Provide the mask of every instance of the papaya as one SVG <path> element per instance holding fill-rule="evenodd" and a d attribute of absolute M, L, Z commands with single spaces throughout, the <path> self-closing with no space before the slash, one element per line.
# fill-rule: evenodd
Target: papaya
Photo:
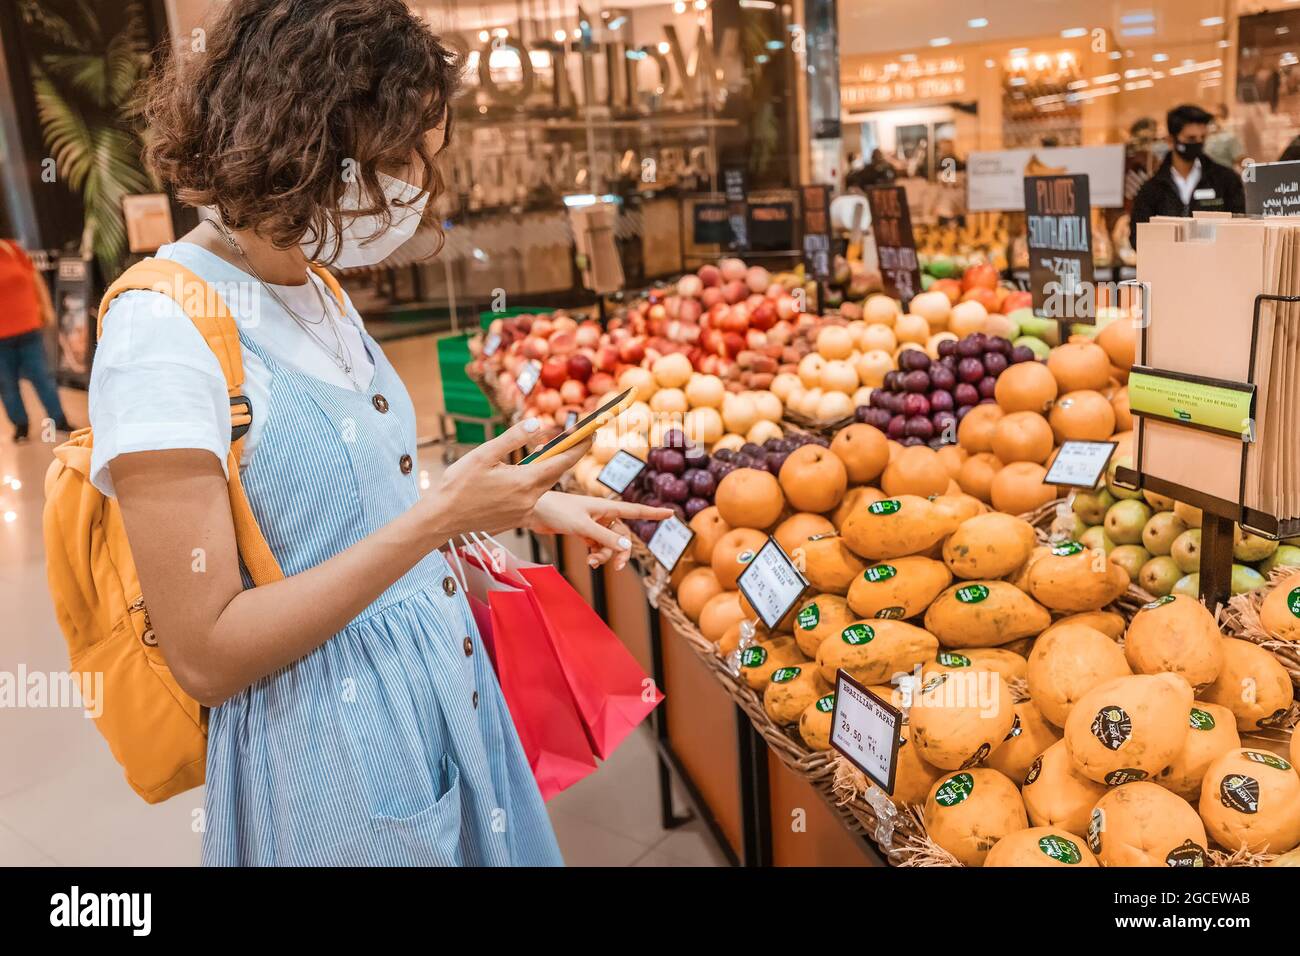
<path fill-rule="evenodd" d="M 924 804 L 923 819 L 929 837 L 959 860 L 963 865 L 973 867 L 984 865 L 985 859 L 997 843 L 1011 834 L 1027 828 L 1028 823 L 1024 805 L 1014 784 L 998 771 L 982 768 L 972 768 L 944 776 L 931 789 Z"/>
<path fill-rule="evenodd" d="M 1077 542 L 1069 541 L 1053 547 L 1050 553 L 1035 562 L 1029 572 L 1029 590 L 1034 598 L 1052 610 L 1070 612 L 1097 610 L 1117 599 L 1129 586 L 1129 577 L 1122 567 L 1111 562 L 1102 550 L 1087 548 Z"/>
<path fill-rule="evenodd" d="M 912 739 L 923 759 L 935 766 L 950 770 L 969 768 L 982 763 L 992 752 L 1006 741 L 1015 724 L 1015 709 L 1008 685 L 997 672 L 972 670 L 939 674 L 927 680 L 913 701 L 909 714 Z"/>
<path fill-rule="evenodd" d="M 1222 754 L 1241 747 L 1240 739 L 1232 712 L 1220 705 L 1196 701 L 1189 712 L 1188 730 L 1182 750 L 1175 760 L 1155 777 L 1153 781 L 1189 801 L 1194 801 L 1199 798 L 1202 782 L 1209 765 Z"/>
<path fill-rule="evenodd" d="M 925 613 L 925 626 L 946 647 L 980 647 L 1001 645 L 1025 637 L 1037 635 L 1050 624 L 1050 613 L 1030 597 L 1007 582 L 991 580 L 965 581 L 948 588 L 939 595 Z"/>
<path fill-rule="evenodd" d="M 1062 829 L 1047 827 L 1031 827 L 1014 832 L 999 840 L 987 856 L 984 863 L 985 868 L 994 867 L 1056 867 L 1067 866 L 1096 867 L 1100 865 L 1095 857 L 1087 847 L 1085 839 Z"/>
<path fill-rule="evenodd" d="M 1125 654 L 1134 673 L 1154 674 L 1166 671 L 1181 674 L 1195 689 L 1207 686 L 1216 679 L 1223 663 L 1223 639 L 1212 614 L 1195 597 L 1170 594 L 1144 605 L 1131 620 L 1125 638 Z"/>
<path fill-rule="evenodd" d="M 951 534 L 964 522 L 979 515 L 984 512 L 984 505 L 977 498 L 958 491 L 955 493 L 948 493 L 937 496 L 931 500 L 936 518 L 943 524 L 945 535 Z"/>
<path fill-rule="evenodd" d="M 1119 677 L 1098 685 L 1083 695 L 1071 711 L 1065 725 L 1065 741 L 1076 770 L 1088 778 L 1113 786 L 1136 780 L 1148 780 L 1173 763 L 1183 749 L 1193 697 L 1190 685 L 1179 675 L 1166 673 L 1157 675 L 1134 675 Z"/>
<path fill-rule="evenodd" d="M 854 621 L 841 630 L 840 634 L 827 637 L 818 648 L 816 659 L 823 678 L 830 684 L 834 684 L 837 671 L 842 668 L 860 683 L 869 685 L 891 682 L 895 674 L 910 674 L 917 666 L 934 659 L 939 644 L 934 636 L 921 628 L 899 621 L 884 619 Z"/>
<path fill-rule="evenodd" d="M 853 581 L 848 590 L 847 600 L 850 607 L 860 618 L 878 618 L 903 619 L 919 616 L 951 581 L 951 575 L 944 563 L 920 556 L 907 556 L 868 566 Z"/>
<path fill-rule="evenodd" d="M 856 618 L 844 597 L 830 594 L 818 594 L 799 605 L 794 616 L 793 633 L 800 650 L 808 659 L 814 659 L 821 642 L 831 635 L 837 635 Z"/>
<path fill-rule="evenodd" d="M 1007 575 L 1005 579 L 1014 586 L 1026 594 L 1030 594 L 1029 581 L 1029 573 L 1033 565 L 1037 560 L 1050 553 L 1050 547 L 1045 545 L 1038 545 L 1033 548 L 1025 562 L 1011 574 Z"/>
<path fill-rule="evenodd" d="M 969 518 L 961 523 L 946 540 L 943 547 L 943 560 L 955 576 L 966 579 L 980 579 L 1001 578 L 1011 574 L 1027 562 L 1036 542 L 1034 529 L 1030 524 L 1016 517 L 996 512 L 991 512 Z"/>
<path fill-rule="evenodd" d="M 1041 634 L 1028 658 L 1027 679 L 1029 693 L 1046 719 L 1058 727 L 1064 727 L 1069 713 L 1079 699 L 1094 687 L 1116 677 L 1129 675 L 1131 671 L 1121 647 L 1101 632 L 1084 624 L 1059 623 Z"/>
<path fill-rule="evenodd" d="M 864 507 L 884 498 L 884 493 L 877 488 L 864 486 L 851 488 L 846 492 L 839 505 L 833 513 L 831 520 L 835 529 L 841 531 L 845 522 L 854 509 L 860 505 Z"/>
<path fill-rule="evenodd" d="M 831 691 L 815 700 L 806 707 L 800 716 L 798 727 L 801 738 L 809 749 L 815 751 L 826 751 L 831 749 L 830 740 L 835 702 L 835 694 Z"/>
<path fill-rule="evenodd" d="M 1001 772 L 1014 781 L 1023 781 L 1035 759 L 1045 750 L 1061 739 L 1061 732 L 1045 720 L 1032 700 L 1014 703 L 1015 720 L 1006 740 L 991 753 L 985 762 L 986 766 Z"/>
<path fill-rule="evenodd" d="M 773 671 L 763 696 L 764 709 L 773 722 L 781 726 L 795 723 L 806 708 L 831 690 L 831 686 L 821 677 L 817 667 L 809 664 L 797 664 L 780 667 Z"/>
<path fill-rule="evenodd" d="M 1088 611 L 1067 615 L 1054 622 L 1042 635 L 1050 633 L 1054 628 L 1070 624 L 1082 624 L 1090 627 L 1117 641 L 1125 634 L 1127 623 L 1122 615 L 1114 611 L 1099 610 L 1097 611 Z"/>
<path fill-rule="evenodd" d="M 1204 825 L 1194 809 L 1185 801 L 1153 783 L 1140 781 L 1112 788 L 1099 799 L 1091 814 L 1087 836 L 1089 847 L 1104 866 L 1125 867 L 1204 867 L 1210 865 L 1206 850 L 1208 842 Z"/>
<path fill-rule="evenodd" d="M 1259 612 L 1261 625 L 1270 638 L 1290 642 L 1300 641 L 1300 572 L 1289 575 L 1277 582 L 1266 595 Z"/>
<path fill-rule="evenodd" d="M 945 771 L 930 764 L 921 757 L 918 750 L 910 741 L 910 727 L 905 722 L 900 729 L 900 742 L 895 773 L 894 792 L 887 797 L 897 806 L 922 805 L 936 782 L 944 775 Z M 869 787 L 876 786 L 868 780 Z"/>
<path fill-rule="evenodd" d="M 1224 654 L 1223 665 L 1215 682 L 1201 693 L 1201 699 L 1224 706 L 1234 713 L 1239 731 L 1252 731 L 1275 724 L 1285 716 L 1293 698 L 1293 690 L 1288 674 L 1276 657 L 1265 649 L 1248 641 L 1224 637 L 1222 644 Z"/>
<path fill-rule="evenodd" d="M 851 584 L 866 568 L 864 562 L 846 546 L 844 539 L 834 532 L 809 538 L 802 546 L 802 561 L 804 574 L 812 587 L 822 592 L 843 595 L 847 593 Z M 798 556 L 792 555 L 798 566 Z"/>
<path fill-rule="evenodd" d="M 792 637 L 778 636 L 757 641 L 741 651 L 740 676 L 751 689 L 761 692 L 765 692 L 773 673 L 781 667 L 802 665 L 805 661 Z"/>
<path fill-rule="evenodd" d="M 1024 680 L 1027 675 L 1027 661 L 1024 656 L 1006 648 L 959 648 L 939 651 L 934 663 L 925 665 L 924 674 L 926 678 L 934 674 L 964 669 L 989 670 L 997 672 L 1007 681 Z"/>
<path fill-rule="evenodd" d="M 1058 739 L 1033 760 L 1024 778 L 1021 791 L 1030 823 L 1035 826 L 1057 826 L 1074 833 L 1087 833 L 1092 808 L 1106 791 L 1105 785 L 1086 778 L 1075 770 L 1064 741 Z"/>
<path fill-rule="evenodd" d="M 940 541 L 946 532 L 944 521 L 936 515 L 933 504 L 927 499 L 911 495 L 902 495 L 869 503 L 860 502 L 846 519 L 841 530 L 844 541 L 852 551 L 864 559 L 878 561 L 923 552 Z"/>
<path fill-rule="evenodd" d="M 1211 837 L 1229 851 L 1244 849 L 1257 853 L 1283 854 L 1300 845 L 1300 775 L 1289 761 L 1269 751 L 1248 748 L 1231 750 L 1219 756 L 1206 770 L 1199 802 L 1200 814 Z"/>

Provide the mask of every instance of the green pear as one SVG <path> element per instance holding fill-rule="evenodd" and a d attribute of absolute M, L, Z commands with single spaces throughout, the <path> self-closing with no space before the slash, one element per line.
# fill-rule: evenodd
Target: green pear
<path fill-rule="evenodd" d="M 1278 567 L 1300 567 L 1300 547 L 1293 545 L 1283 544 L 1278 547 L 1276 551 L 1256 567 L 1265 578 L 1269 577 L 1274 569 Z"/>
<path fill-rule="evenodd" d="M 1184 595 L 1195 598 L 1199 598 L 1199 573 L 1192 573 L 1186 575 L 1178 580 L 1172 589 L 1170 593 L 1180 595 Z"/>
<path fill-rule="evenodd" d="M 1114 497 L 1104 486 L 1097 490 L 1089 492 L 1077 492 L 1074 497 L 1073 506 L 1074 513 L 1079 516 L 1089 525 L 1100 525 L 1104 520 L 1106 512 L 1116 501 Z"/>
<path fill-rule="evenodd" d="M 1109 555 L 1109 561 L 1122 567 L 1129 575 L 1130 581 L 1137 581 L 1142 568 L 1152 557 L 1148 551 L 1140 545 L 1130 544 L 1116 545 Z"/>
<path fill-rule="evenodd" d="M 1168 512 L 1173 510 L 1177 502 L 1172 498 L 1158 494 L 1149 490 L 1144 489 L 1142 493 L 1144 498 L 1151 506 L 1155 512 Z"/>
<path fill-rule="evenodd" d="M 1098 525 L 1090 528 L 1077 540 L 1090 549 L 1099 549 L 1109 555 L 1116 545 L 1107 535 L 1103 526 Z"/>
<path fill-rule="evenodd" d="M 1169 594 L 1182 576 L 1182 572 L 1172 558 L 1166 555 L 1151 558 L 1140 570 L 1137 581 L 1141 588 L 1158 597 L 1162 597 Z"/>
<path fill-rule="evenodd" d="M 1253 563 L 1264 560 L 1275 552 L 1279 545 L 1279 541 L 1266 538 L 1244 530 L 1237 524 L 1234 528 L 1234 535 L 1233 556 L 1239 562 Z"/>
<path fill-rule="evenodd" d="M 1245 593 L 1265 586 L 1266 582 L 1265 577 L 1253 568 L 1239 564 L 1232 564 L 1231 593 L 1235 595 Z"/>
<path fill-rule="evenodd" d="M 1143 501 L 1132 499 L 1118 501 L 1107 510 L 1104 521 L 1104 525 L 1107 536 L 1118 545 L 1137 544 L 1142 541 L 1144 528 L 1152 516 L 1151 508 Z"/>
<path fill-rule="evenodd" d="M 1142 491 L 1138 489 L 1129 489 L 1119 486 L 1115 479 L 1117 467 L 1132 467 L 1132 459 L 1126 456 L 1118 459 L 1113 459 L 1108 467 L 1106 477 L 1106 487 L 1117 500 L 1142 499 Z"/>
<path fill-rule="evenodd" d="M 1191 574 L 1199 571 L 1201 546 L 1201 529 L 1188 529 L 1176 538 L 1171 548 L 1170 555 L 1185 574 Z"/>
<path fill-rule="evenodd" d="M 1151 517 L 1142 531 L 1142 544 L 1153 556 L 1169 555 L 1174 541 L 1187 529 L 1186 524 L 1173 511 L 1159 511 Z"/>

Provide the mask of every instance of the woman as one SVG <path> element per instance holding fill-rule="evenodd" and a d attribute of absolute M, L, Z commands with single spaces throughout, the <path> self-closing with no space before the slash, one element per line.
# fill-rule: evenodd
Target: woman
<path fill-rule="evenodd" d="M 664 512 L 548 491 L 584 448 L 529 467 L 506 464 L 508 454 L 539 434 L 537 421 L 526 421 L 461 458 L 423 499 L 418 493 L 413 412 L 407 393 L 350 304 L 341 310 L 308 266 L 309 258 L 353 265 L 378 262 L 411 234 L 440 183 L 433 162 L 451 126 L 448 106 L 459 66 L 401 0 L 232 0 L 207 35 L 206 52 L 185 66 L 169 65 L 150 91 L 150 162 L 182 201 L 214 211 L 183 239 L 158 251 L 218 288 L 238 320 L 254 429 L 244 439 L 240 470 L 255 516 L 287 577 L 266 587 L 244 588 L 223 475 L 231 429 L 226 387 L 215 357 L 171 299 L 149 291 L 124 292 L 110 307 L 91 387 L 95 484 L 118 499 L 159 644 L 182 687 L 210 710 L 203 860 L 208 865 L 559 864 L 554 836 L 467 605 L 438 549 L 463 532 L 523 527 L 583 536 L 595 545 L 591 562 L 626 563 L 630 543 L 601 523 L 615 517 L 662 517 Z"/>
<path fill-rule="evenodd" d="M 13 427 L 13 436 L 16 443 L 25 442 L 29 436 L 30 425 L 19 382 L 26 378 L 33 385 L 50 421 L 57 431 L 72 431 L 62 408 L 57 386 L 46 361 L 43 327 L 54 322 L 53 308 L 45 281 L 38 275 L 30 258 L 17 241 L 0 239 L 0 399 Z"/>

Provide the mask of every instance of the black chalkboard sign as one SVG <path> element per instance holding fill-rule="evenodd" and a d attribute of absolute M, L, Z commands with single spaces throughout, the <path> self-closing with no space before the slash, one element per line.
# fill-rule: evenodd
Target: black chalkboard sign
<path fill-rule="evenodd" d="M 1247 165 L 1243 175 L 1247 214 L 1253 216 L 1276 216 L 1300 214 L 1300 161 Z"/>
<path fill-rule="evenodd" d="M 801 188 L 804 259 L 808 275 L 815 279 L 823 281 L 830 280 L 832 273 L 832 240 L 829 214 L 830 208 L 830 187 L 823 185 L 806 185 Z"/>
<path fill-rule="evenodd" d="M 885 294 L 903 301 L 904 307 L 921 289 L 921 279 L 907 195 L 902 186 L 868 188 L 867 196 L 871 214 L 873 232 Z"/>
<path fill-rule="evenodd" d="M 749 248 L 749 235 L 747 209 L 748 203 L 746 173 L 744 167 L 727 167 L 722 170 L 723 180 L 723 188 L 730 227 L 729 240 L 732 250 L 741 251 Z"/>
<path fill-rule="evenodd" d="M 1089 182 L 1087 174 L 1024 177 L 1025 205 L 1030 272 L 1030 287 L 1035 315 L 1065 322 L 1095 325 L 1096 315 Z"/>
<path fill-rule="evenodd" d="M 696 202 L 693 211 L 693 242 L 698 245 L 706 244 L 729 245 L 732 240 L 732 232 L 727 204 L 718 202 Z"/>
<path fill-rule="evenodd" d="M 793 200 L 753 201 L 748 205 L 748 228 L 749 248 L 761 251 L 789 251 L 795 248 L 795 229 L 796 213 Z"/>

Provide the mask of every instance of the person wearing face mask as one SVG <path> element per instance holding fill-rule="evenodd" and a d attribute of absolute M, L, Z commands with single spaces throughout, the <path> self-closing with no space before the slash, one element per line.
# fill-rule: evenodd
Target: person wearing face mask
<path fill-rule="evenodd" d="M 1213 116 L 1195 105 L 1183 105 L 1168 111 L 1166 124 L 1170 150 L 1151 178 L 1142 185 L 1134 199 L 1130 223 L 1130 243 L 1137 249 L 1137 226 L 1155 216 L 1188 216 L 1197 211 L 1245 213 L 1244 186 L 1236 171 L 1213 161 L 1204 151 Z"/>
<path fill-rule="evenodd" d="M 148 91 L 148 162 L 179 200 L 205 210 L 201 224 L 154 256 L 182 266 L 219 293 L 236 321 L 252 426 L 235 447 L 244 494 L 283 577 L 259 586 L 238 550 L 226 469 L 232 446 L 232 405 L 221 366 L 207 342 L 173 298 L 145 288 L 117 293 L 106 312 L 90 388 L 93 485 L 117 499 L 156 643 L 181 690 L 209 709 L 203 859 L 206 865 L 553 865 L 562 861 L 541 799 L 469 608 L 439 548 L 463 533 L 523 527 L 587 538 L 592 563 L 626 564 L 631 543 L 609 527 L 614 518 L 663 518 L 668 511 L 550 491 L 587 445 L 531 465 L 510 465 L 508 456 L 541 433 L 533 419 L 465 454 L 422 496 L 411 398 L 349 301 L 310 264 L 378 264 L 413 234 L 442 185 L 434 162 L 453 127 L 450 107 L 461 65 L 402 0 L 229 0 L 207 32 L 205 51 L 166 62 Z"/>

